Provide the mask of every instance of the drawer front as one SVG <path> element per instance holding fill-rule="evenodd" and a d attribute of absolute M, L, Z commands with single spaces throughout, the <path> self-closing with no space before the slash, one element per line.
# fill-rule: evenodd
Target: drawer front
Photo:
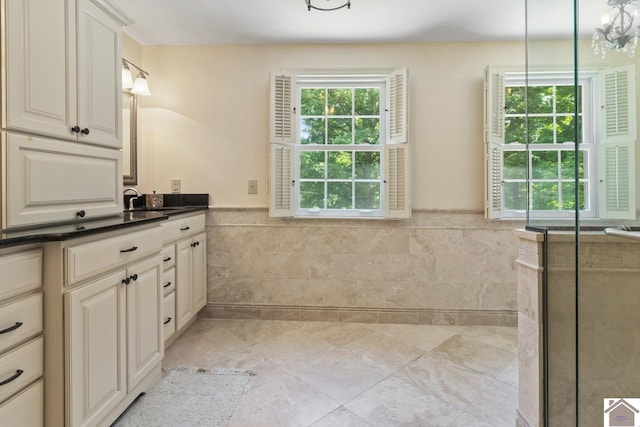
<path fill-rule="evenodd" d="M 205 227 L 205 214 L 199 214 L 194 216 L 177 216 L 162 224 L 163 230 L 163 236 L 164 242 L 168 242 L 173 241 L 185 236 L 189 236 L 204 231 Z"/>
<path fill-rule="evenodd" d="M 0 382 L 10 381 L 0 387 L 0 401 L 4 401 L 18 392 L 27 385 L 33 382 L 42 376 L 43 372 L 43 338 L 42 336 L 34 340 L 5 354 L 0 357 Z"/>
<path fill-rule="evenodd" d="M 0 286 L 0 300 L 14 296 L 24 292 L 37 289 L 42 286 L 42 249 L 37 249 L 0 257 L 0 278 L 2 278 L 2 286 Z"/>
<path fill-rule="evenodd" d="M 3 220 L 6 228 L 48 223 L 59 221 L 74 221 L 81 217 L 85 219 L 122 213 L 122 198 L 121 189 L 116 178 L 122 176 L 119 151 L 94 147 L 70 142 L 66 142 L 9 133 L 6 137 L 6 216 Z"/>
<path fill-rule="evenodd" d="M 0 353 L 15 345 L 41 333 L 43 328 L 43 300 L 42 293 L 36 294 L 0 307 Z"/>
<path fill-rule="evenodd" d="M 166 270 L 174 266 L 175 264 L 175 245 L 171 244 L 171 245 L 164 246 L 161 253 L 163 261 L 163 268 Z"/>
<path fill-rule="evenodd" d="M 165 296 L 164 300 L 163 309 L 164 338 L 165 343 L 174 333 L 176 329 L 175 310 L 175 291 Z"/>
<path fill-rule="evenodd" d="M 22 392 L 0 406 L 0 425 L 4 426 L 19 427 L 40 427 L 44 426 L 44 390 L 43 381 L 41 380 Z"/>
<path fill-rule="evenodd" d="M 112 237 L 89 243 L 82 244 L 74 247 L 66 248 L 66 271 L 68 284 L 72 284 L 91 277 L 123 264 L 131 262 L 153 253 L 161 251 L 162 239 L 161 226 L 149 229 Z"/>
<path fill-rule="evenodd" d="M 164 295 L 166 295 L 175 290 L 175 267 L 172 268 L 164 272 L 163 277 L 163 287 Z"/>

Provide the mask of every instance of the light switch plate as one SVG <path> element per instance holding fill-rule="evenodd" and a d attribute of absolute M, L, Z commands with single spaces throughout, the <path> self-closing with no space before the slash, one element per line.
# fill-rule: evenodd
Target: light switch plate
<path fill-rule="evenodd" d="M 177 194 L 179 194 L 181 191 L 181 180 L 179 179 L 172 179 L 171 182 L 171 187 L 172 193 Z"/>
<path fill-rule="evenodd" d="M 257 194 L 257 180 L 249 180 L 248 183 L 248 194 Z"/>

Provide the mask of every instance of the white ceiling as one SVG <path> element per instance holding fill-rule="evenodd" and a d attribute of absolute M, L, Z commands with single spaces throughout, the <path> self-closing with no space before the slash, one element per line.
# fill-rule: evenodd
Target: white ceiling
<path fill-rule="evenodd" d="M 525 25 L 525 0 L 352 0 L 351 8 L 331 12 L 307 11 L 305 0 L 110 0 L 134 20 L 135 24 L 125 29 L 126 33 L 143 45 L 243 44 L 304 43 L 352 43 L 383 42 L 523 40 Z M 568 37 L 573 31 L 573 0 L 529 0 L 529 15 L 530 35 L 537 38 Z M 606 0 L 581 0 L 581 21 L 587 35 L 600 23 L 600 15 L 607 9 Z M 326 7 L 343 3 L 345 0 L 313 0 L 313 3 Z"/>

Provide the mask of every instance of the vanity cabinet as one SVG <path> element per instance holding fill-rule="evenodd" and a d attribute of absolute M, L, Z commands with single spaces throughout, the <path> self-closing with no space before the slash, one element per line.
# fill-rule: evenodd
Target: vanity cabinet
<path fill-rule="evenodd" d="M 103 0 L 3 0 L 2 44 L 4 63 L 2 90 L 2 127 L 8 129 L 121 149 L 121 97 L 120 93 L 121 41 L 121 27 L 132 22 Z"/>
<path fill-rule="evenodd" d="M 170 293 L 165 296 L 165 317 L 168 310 L 173 306 L 175 315 L 175 332 L 181 332 L 194 321 L 196 315 L 206 304 L 207 295 L 206 264 L 206 247 L 205 216 L 203 212 L 195 215 L 178 215 L 163 224 L 164 248 L 163 250 L 175 254 L 175 274 L 175 292 Z M 170 328 L 171 333 L 169 337 L 165 336 L 165 343 L 170 344 L 170 337 L 177 337 Z"/>
<path fill-rule="evenodd" d="M 0 383 L 0 425 L 20 427 L 44 426 L 44 399 L 43 384 L 44 362 L 43 312 L 42 273 L 43 251 L 39 248 L 5 250 L 0 253 L 0 276 L 3 285 L 0 291 Z"/>

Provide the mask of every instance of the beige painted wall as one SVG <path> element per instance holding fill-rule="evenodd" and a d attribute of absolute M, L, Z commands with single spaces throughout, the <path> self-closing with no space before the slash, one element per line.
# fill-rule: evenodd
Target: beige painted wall
<path fill-rule="evenodd" d="M 149 83 L 153 95 L 140 100 L 143 133 L 140 144 L 140 188 L 144 191 L 170 192 L 170 179 L 181 178 L 183 192 L 209 192 L 212 197 L 212 205 L 218 207 L 266 207 L 268 203 L 268 112 L 269 72 L 281 69 L 388 69 L 408 67 L 410 75 L 410 131 L 413 148 L 413 208 L 433 210 L 482 210 L 484 205 L 482 123 L 483 119 L 483 72 L 487 64 L 524 66 L 524 46 L 520 43 L 421 43 L 417 44 L 343 45 L 197 46 L 142 46 L 142 66 L 150 72 Z M 258 195 L 247 195 L 248 179 L 258 179 Z"/>

